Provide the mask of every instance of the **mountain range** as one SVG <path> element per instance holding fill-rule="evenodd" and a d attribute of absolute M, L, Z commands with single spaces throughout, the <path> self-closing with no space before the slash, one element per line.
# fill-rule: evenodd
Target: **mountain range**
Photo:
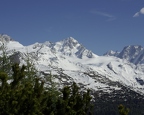
<path fill-rule="evenodd" d="M 13 60 L 21 65 L 26 64 L 26 60 L 29 58 L 35 65 L 38 71 L 45 75 L 51 74 L 56 75 L 55 81 L 60 83 L 62 86 L 66 84 L 70 84 L 75 81 L 81 88 L 86 89 L 91 89 L 94 95 L 97 94 L 97 98 L 105 95 L 106 94 L 108 95 L 107 98 L 116 98 L 117 94 L 124 95 L 119 98 L 123 100 L 127 100 L 130 98 L 135 98 L 138 96 L 139 99 L 143 98 L 144 92 L 144 49 L 142 46 L 134 45 L 127 46 L 120 52 L 109 51 L 102 56 L 98 56 L 91 51 L 87 49 L 75 39 L 72 37 L 54 43 L 47 41 L 43 43 L 35 43 L 31 45 L 25 46 L 18 42 L 13 40 L 7 35 L 0 35 L 0 44 L 4 44 L 7 48 L 7 52 L 9 52 L 9 55 L 13 55 Z M 128 99 L 127 96 L 125 96 L 128 95 Z"/>
<path fill-rule="evenodd" d="M 136 65 L 139 64 L 144 64 L 144 47 L 143 47 L 139 45 L 128 45 L 130 46 L 125 46 L 121 52 L 116 52 L 112 51 L 112 50 L 105 53 L 104 55 L 107 56 L 113 56 L 117 57 L 121 59 L 124 59 Z"/>

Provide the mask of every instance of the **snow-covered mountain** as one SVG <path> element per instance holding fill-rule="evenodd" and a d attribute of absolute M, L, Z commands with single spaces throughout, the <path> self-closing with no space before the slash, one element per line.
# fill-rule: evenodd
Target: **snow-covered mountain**
<path fill-rule="evenodd" d="M 108 56 L 115 56 L 119 58 L 124 59 L 132 63 L 137 64 L 144 64 L 144 47 L 143 47 L 139 45 L 131 45 L 124 47 L 122 51 L 120 52 L 109 51 L 103 55 Z"/>
<path fill-rule="evenodd" d="M 28 57 L 29 57 L 36 66 L 36 67 L 41 73 L 46 74 L 50 74 L 50 73 L 58 75 L 57 80 L 64 84 L 72 83 L 74 81 L 84 88 L 89 88 L 93 90 L 94 91 L 100 91 L 107 92 L 109 93 L 117 90 L 118 91 L 122 90 L 122 86 L 126 87 L 133 91 L 137 92 L 143 95 L 144 93 L 144 75 L 143 66 L 141 65 L 136 65 L 132 63 L 130 63 L 128 59 L 132 56 L 124 56 L 124 55 L 127 50 L 127 54 L 135 54 L 135 56 L 137 56 L 136 51 L 142 52 L 144 48 L 140 47 L 137 47 L 137 50 L 133 50 L 136 52 L 131 51 L 131 53 L 130 53 L 128 49 L 132 49 L 127 47 L 126 47 L 124 51 L 118 54 L 120 56 L 127 59 L 128 60 L 124 60 L 113 56 L 99 56 L 95 54 L 91 51 L 87 49 L 76 40 L 74 38 L 70 37 L 61 41 L 54 43 L 47 41 L 43 43 L 35 43 L 31 45 L 27 46 L 24 46 L 18 42 L 13 40 L 12 41 L 10 37 L 3 37 L 1 36 L 5 42 L 8 52 L 14 51 L 13 58 L 14 56 L 14 61 L 21 64 L 27 64 L 25 63 Z M 4 41 L 0 41 L 1 44 Z M 134 60 L 134 57 L 130 58 Z"/>
<path fill-rule="evenodd" d="M 118 56 L 120 52 L 115 51 L 117 52 L 111 50 L 109 51 L 108 51 L 102 55 L 107 56 Z"/>

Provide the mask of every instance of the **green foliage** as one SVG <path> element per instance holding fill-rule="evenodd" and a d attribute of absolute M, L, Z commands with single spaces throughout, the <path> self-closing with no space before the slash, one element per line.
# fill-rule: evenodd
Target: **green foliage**
<path fill-rule="evenodd" d="M 27 70 L 26 72 L 27 67 L 25 66 L 19 67 L 19 65 L 15 63 L 12 67 L 13 74 L 11 75 L 11 79 L 7 79 L 10 77 L 4 72 L 0 72 L 0 115 L 83 115 L 90 114 L 91 110 L 91 104 L 90 102 L 91 98 L 89 90 L 87 92 L 83 93 L 79 91 L 79 88 L 74 82 L 72 86 L 65 86 L 59 93 L 56 89 L 52 88 L 54 86 L 52 85 L 48 88 L 43 85 L 47 82 L 38 77 L 30 75 L 33 77 L 33 81 L 27 77 Z"/>
<path fill-rule="evenodd" d="M 61 94 L 58 90 L 58 85 L 55 81 L 54 83 L 55 78 L 56 77 L 51 74 L 50 75 L 45 75 L 46 83 L 46 89 L 49 93 L 48 94 L 48 100 L 50 101 L 47 101 L 47 106 L 49 107 L 45 110 L 45 114 L 56 115 L 54 114 L 56 110 L 56 104 L 58 100 L 60 94 L 61 96 Z"/>
<path fill-rule="evenodd" d="M 25 67 L 24 65 L 21 69 L 18 65 L 19 64 L 15 64 L 12 68 L 13 72 L 12 79 L 11 78 L 11 83 L 7 83 L 9 82 L 5 79 L 7 78 L 7 74 L 3 73 L 0 73 L 1 83 L 2 84 L 0 87 L 0 115 L 18 115 L 22 114 L 23 115 L 42 114 L 42 111 L 45 105 L 46 105 L 44 99 L 45 99 L 44 95 L 45 91 L 43 85 L 45 84 L 36 78 L 34 82 L 33 80 L 33 83 L 27 82 L 23 82 L 23 80 L 27 81 L 25 75 Z"/>
<path fill-rule="evenodd" d="M 129 111 L 130 110 L 123 105 L 121 103 L 118 107 L 119 110 L 119 114 L 122 115 L 128 115 Z"/>
<path fill-rule="evenodd" d="M 77 83 L 73 83 L 71 87 L 66 86 L 61 90 L 63 91 L 61 91 L 63 95 L 62 94 L 62 99 L 59 99 L 57 105 L 57 114 L 62 115 L 88 115 L 86 114 L 91 115 L 92 113 L 91 114 L 92 109 L 92 106 L 91 101 L 92 97 L 90 96 L 90 92 L 91 91 L 87 90 L 88 91 L 83 93 L 79 91 L 79 87 L 75 84 Z"/>

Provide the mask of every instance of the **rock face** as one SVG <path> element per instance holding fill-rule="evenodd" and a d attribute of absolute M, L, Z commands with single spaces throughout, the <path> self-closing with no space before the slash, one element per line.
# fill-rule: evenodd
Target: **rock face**
<path fill-rule="evenodd" d="M 122 51 L 120 52 L 109 51 L 103 55 L 107 56 L 114 56 L 119 58 L 124 59 L 132 63 L 137 64 L 144 64 L 144 47 L 143 47 L 139 45 L 132 45 L 124 47 Z"/>
<path fill-rule="evenodd" d="M 130 46 L 123 47 L 125 48 L 122 50 L 123 51 L 119 53 L 118 57 L 122 59 L 125 59 L 135 64 L 140 64 L 144 63 L 144 48 L 141 46 L 132 45 Z"/>

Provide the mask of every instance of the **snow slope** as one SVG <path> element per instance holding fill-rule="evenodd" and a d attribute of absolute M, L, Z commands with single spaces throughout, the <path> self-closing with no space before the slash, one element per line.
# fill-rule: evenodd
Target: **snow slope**
<path fill-rule="evenodd" d="M 74 38 L 70 37 L 68 38 L 63 40 L 55 43 L 52 43 L 48 41 L 43 43 L 36 43 L 28 46 L 24 46 L 18 42 L 14 41 L 10 41 L 6 43 L 6 47 L 7 46 L 9 51 L 11 50 L 15 50 L 15 52 L 19 52 L 19 61 L 21 64 L 25 64 L 25 61 L 28 55 L 36 66 L 39 71 L 44 73 L 46 74 L 50 73 L 59 75 L 60 76 L 56 79 L 60 79 L 62 83 L 69 83 L 74 81 L 78 83 L 78 84 L 82 84 L 84 88 L 89 88 L 93 90 L 102 90 L 105 92 L 111 92 L 111 90 L 118 90 L 122 89 L 116 84 L 118 83 L 130 88 L 131 89 L 142 94 L 144 94 L 144 85 L 143 83 L 144 79 L 144 75 L 143 66 L 139 64 L 140 65 L 135 65 L 126 60 L 111 56 L 99 56 L 95 54 L 87 49 L 76 40 Z"/>

